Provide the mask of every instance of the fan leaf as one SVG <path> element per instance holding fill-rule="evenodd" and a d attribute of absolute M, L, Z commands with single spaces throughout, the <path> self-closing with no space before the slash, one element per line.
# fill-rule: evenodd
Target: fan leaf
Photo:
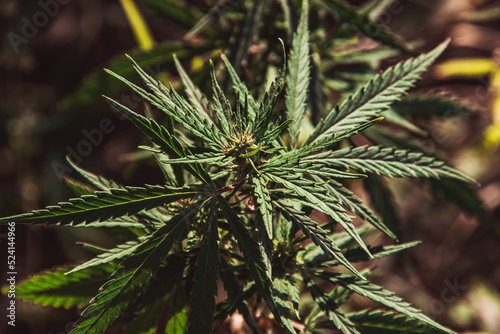
<path fill-rule="evenodd" d="M 167 187 L 146 185 L 145 187 L 127 187 L 124 189 L 110 189 L 107 191 L 98 191 L 93 195 L 85 195 L 79 198 L 75 198 L 41 210 L 35 210 L 29 213 L 0 219 L 0 223 L 12 221 L 19 223 L 45 224 L 75 225 L 88 223 L 96 221 L 102 222 L 102 226 L 106 225 L 106 220 L 120 216 L 133 214 L 182 199 L 194 197 L 204 193 L 204 190 L 197 188 L 171 188 Z"/>
<path fill-rule="evenodd" d="M 173 244 L 180 236 L 188 224 L 198 212 L 206 200 L 201 200 L 186 209 L 180 214 L 172 218 L 166 225 L 155 232 L 148 241 L 139 247 L 134 255 L 122 262 L 122 267 L 113 274 L 108 282 L 101 287 L 100 292 L 92 301 L 89 307 L 84 310 L 80 319 L 75 323 L 71 334 L 100 334 L 105 332 L 129 307 L 132 297 L 136 297 L 145 288 L 151 277 L 155 275 L 161 263 L 165 258 Z"/>
<path fill-rule="evenodd" d="M 423 54 L 416 58 L 411 58 L 405 62 L 401 62 L 376 76 L 353 95 L 349 96 L 341 105 L 334 108 L 325 119 L 320 121 L 313 132 L 304 143 L 309 144 L 330 133 L 343 133 L 353 128 L 370 120 L 380 116 L 383 111 L 388 109 L 392 103 L 398 101 L 405 92 L 410 89 L 423 73 L 444 50 L 449 42 L 446 41 L 427 54 Z"/>
<path fill-rule="evenodd" d="M 299 131 L 306 109 L 306 101 L 310 76 L 309 38 L 308 25 L 308 0 L 302 2 L 302 11 L 297 31 L 294 35 L 292 45 L 291 54 L 289 62 L 289 72 L 286 79 L 287 84 L 286 89 L 286 99 L 287 117 L 296 121 L 289 129 L 290 139 L 290 147 L 294 149 L 297 145 L 299 135 Z"/>
<path fill-rule="evenodd" d="M 219 266 L 218 237 L 216 214 L 216 200 L 212 200 L 212 202 L 208 220 L 206 224 L 200 252 L 196 261 L 196 269 L 194 275 L 194 284 L 191 292 L 192 298 L 190 304 L 190 314 L 188 320 L 188 333 L 197 334 L 211 334 L 213 326 L 213 316 L 215 312 L 215 300 L 214 295 L 218 295 L 217 288 L 217 280 L 219 277 Z"/>
<path fill-rule="evenodd" d="M 66 272 L 75 266 L 63 267 L 36 275 L 16 285 L 15 297 L 25 301 L 30 301 L 37 305 L 48 306 L 69 309 L 73 307 L 79 308 L 84 307 L 97 292 L 100 286 L 105 283 L 110 274 L 116 270 L 116 265 L 105 264 L 95 267 L 82 270 L 78 272 L 67 275 Z M 7 294 L 10 288 L 3 286 L 2 293 Z"/>

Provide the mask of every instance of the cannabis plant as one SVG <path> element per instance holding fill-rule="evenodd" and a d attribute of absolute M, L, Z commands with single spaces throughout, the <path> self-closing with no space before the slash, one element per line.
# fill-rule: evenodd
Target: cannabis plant
<path fill-rule="evenodd" d="M 70 185 L 81 197 L 26 214 L 0 219 L 4 223 L 51 224 L 79 227 L 97 226 L 133 232 L 136 237 L 111 249 L 84 244 L 85 248 L 97 254 L 92 260 L 31 278 L 17 286 L 17 295 L 38 304 L 60 307 L 83 307 L 90 300 L 71 333 L 103 333 L 120 319 L 126 333 L 210 333 L 215 325 L 238 311 L 254 334 L 259 331 L 256 320 L 273 320 L 287 331 L 317 333 L 330 329 L 350 333 L 452 333 L 391 292 L 368 281 L 370 272 L 354 264 L 389 255 L 413 246 L 419 242 L 386 246 L 366 244 L 363 237 L 371 229 L 353 224 L 353 213 L 393 239 L 395 234 L 344 185 L 347 181 L 378 175 L 391 177 L 450 178 L 472 183 L 470 178 L 430 156 L 405 150 L 379 146 L 354 146 L 350 138 L 382 120 L 381 114 L 402 97 L 445 48 L 445 42 L 429 53 L 404 61 L 376 76 L 325 116 L 310 133 L 301 133 L 300 125 L 306 111 L 307 88 L 311 79 L 307 5 L 305 0 L 289 59 L 285 57 L 275 79 L 260 97 L 253 96 L 224 54 L 220 55 L 232 84 L 232 89 L 224 91 L 218 82 L 214 65 L 210 61 L 210 100 L 194 85 L 179 61 L 175 62 L 186 90 L 187 98 L 153 78 L 131 59 L 132 66 L 144 81 L 145 89 L 110 71 L 116 77 L 147 101 L 144 116 L 107 97 L 107 101 L 150 138 L 150 145 L 140 147 L 150 153 L 165 176 L 165 184 L 127 187 L 72 165 L 92 186 L 73 181 Z M 366 297 L 392 310 L 375 309 L 347 313 L 343 306 L 353 293 Z M 301 307 L 309 295 L 315 301 L 312 307 Z M 151 108 L 157 109 L 163 116 L 155 121 Z M 338 224 L 345 232 L 334 232 Z M 321 221 L 313 219 L 323 213 Z"/>
<path fill-rule="evenodd" d="M 155 16 L 175 26 L 177 30 L 186 32 L 180 41 L 167 41 L 159 44 L 151 51 L 130 50 L 134 60 L 141 66 L 170 74 L 176 68 L 171 54 L 176 53 L 180 60 L 190 59 L 190 78 L 201 91 L 209 91 L 210 75 L 207 66 L 197 65 L 220 50 L 224 51 L 237 73 L 245 76 L 245 82 L 253 96 L 260 96 L 264 89 L 261 83 L 271 79 L 279 69 L 282 50 L 276 36 L 283 37 L 286 47 L 291 49 L 293 33 L 299 24 L 299 1 L 270 0 L 240 1 L 228 0 L 216 1 L 199 1 L 199 6 L 191 6 L 189 1 L 169 0 L 137 0 L 138 4 Z M 340 104 L 380 71 L 381 63 L 404 53 L 414 54 L 414 50 L 391 30 L 376 22 L 394 18 L 403 8 L 404 4 L 389 0 L 370 0 L 357 8 L 342 0 L 317 0 L 310 5 L 310 79 L 307 84 L 306 105 L 307 112 L 301 120 L 294 123 L 302 129 L 302 136 L 320 121 L 336 104 Z M 473 111 L 447 97 L 411 93 L 402 97 L 381 114 L 386 119 L 362 133 L 372 144 L 419 152 L 439 158 L 438 152 L 427 150 L 424 140 L 432 131 L 418 126 L 429 119 L 440 120 L 444 118 L 470 116 Z M 483 222 L 492 222 L 491 217 L 481 206 L 480 200 L 474 188 L 462 181 L 453 179 L 439 180 L 419 177 L 416 181 L 430 189 L 433 194 L 454 204 L 461 210 L 477 217 Z M 98 110 L 98 106 L 88 107 L 88 96 L 98 96 L 105 89 L 107 94 L 117 96 L 124 88 L 118 81 L 99 70 L 90 74 L 82 87 L 62 100 L 60 106 L 69 112 L 64 117 L 76 117 L 76 111 Z M 391 189 L 383 177 L 373 175 L 361 183 L 371 201 L 373 209 L 400 239 L 406 238 L 399 229 L 398 206 Z M 132 81 L 141 80 L 126 59 L 119 58 L 108 65 L 114 72 Z M 222 91 L 228 91 L 231 85 L 226 75 L 221 78 Z"/>

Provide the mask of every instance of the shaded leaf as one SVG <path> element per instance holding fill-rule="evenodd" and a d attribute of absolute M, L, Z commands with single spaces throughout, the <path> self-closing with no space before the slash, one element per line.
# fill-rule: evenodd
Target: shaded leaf
<path fill-rule="evenodd" d="M 356 27 L 355 31 L 364 35 L 388 45 L 393 46 L 407 53 L 413 54 L 414 52 L 409 45 L 408 45 L 400 38 L 393 33 L 388 29 L 370 20 L 368 15 L 363 15 L 353 9 L 345 2 L 337 0 L 322 0 L 326 7 L 337 13 L 347 23 Z"/>
<path fill-rule="evenodd" d="M 392 105 L 391 107 L 395 112 L 404 117 L 408 117 L 414 119 L 430 119 L 434 117 L 441 117 L 445 118 L 457 116 L 467 117 L 474 113 L 470 108 L 464 105 L 443 96 L 431 96 L 410 94 Z"/>
<path fill-rule="evenodd" d="M 150 239 L 137 250 L 133 257 L 129 257 L 122 263 L 123 267 L 114 273 L 108 282 L 101 287 L 100 292 L 92 301 L 89 307 L 84 310 L 80 319 L 75 323 L 71 334 L 89 333 L 96 334 L 104 333 L 127 309 L 131 302 L 131 298 L 136 296 L 145 288 L 151 277 L 155 275 L 161 263 L 165 258 L 173 244 L 179 237 L 188 224 L 198 212 L 205 201 L 203 200 L 192 205 L 180 214 L 174 217 L 163 227 L 155 232 Z"/>
<path fill-rule="evenodd" d="M 209 334 L 212 332 L 214 316 L 216 308 L 214 295 L 218 295 L 217 280 L 219 277 L 219 270 L 218 233 L 216 217 L 216 202 L 215 198 L 212 202 L 208 220 L 205 224 L 205 233 L 204 233 L 200 252 L 196 261 L 196 268 L 193 279 L 194 283 L 191 292 L 192 298 L 189 306 L 190 312 L 188 322 L 188 333 L 196 334 L 200 334 L 204 333 Z"/>

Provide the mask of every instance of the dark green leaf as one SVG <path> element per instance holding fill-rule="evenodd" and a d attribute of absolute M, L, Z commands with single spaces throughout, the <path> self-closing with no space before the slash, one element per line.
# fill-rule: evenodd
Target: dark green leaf
<path fill-rule="evenodd" d="M 113 274 L 108 282 L 101 287 L 100 292 L 92 301 L 89 307 L 83 311 L 81 318 L 75 323 L 71 334 L 102 334 L 127 310 L 131 302 L 131 298 L 136 296 L 145 288 L 151 277 L 155 275 L 161 263 L 165 258 L 174 242 L 178 240 L 181 234 L 189 223 L 198 212 L 205 201 L 201 200 L 189 207 L 180 214 L 174 217 L 163 227 L 156 231 L 148 241 L 139 247 L 135 254 L 124 261 L 121 268 Z"/>
<path fill-rule="evenodd" d="M 388 29 L 379 25 L 374 22 L 370 21 L 369 16 L 361 14 L 342 1 L 336 0 L 322 0 L 326 7 L 337 13 L 345 21 L 356 28 L 355 31 L 368 37 L 379 41 L 388 45 L 393 46 L 407 53 L 414 54 L 414 52 L 409 45 L 407 45 L 404 41 L 394 34 Z"/>
<path fill-rule="evenodd" d="M 188 333 L 195 334 L 209 334 L 212 332 L 215 309 L 215 299 L 214 295 L 218 295 L 217 280 L 219 277 L 219 263 L 218 240 L 219 238 L 217 226 L 216 201 L 215 198 L 212 202 L 207 222 L 206 223 L 200 252 L 196 261 L 196 268 L 193 279 L 194 283 L 191 292 L 192 298 L 189 306 L 190 312 L 188 323 Z"/>
<path fill-rule="evenodd" d="M 464 105 L 443 96 L 430 96 L 410 94 L 392 105 L 391 108 L 397 113 L 402 116 L 414 119 L 430 119 L 434 117 L 447 118 L 457 116 L 467 117 L 474 113 L 474 111 Z"/>
<path fill-rule="evenodd" d="M 272 283 L 266 273 L 266 266 L 263 260 L 262 255 L 257 242 L 248 231 L 243 224 L 241 220 L 231 207 L 224 197 L 219 195 L 218 198 L 220 204 L 223 212 L 232 230 L 241 251 L 243 252 L 246 263 L 249 267 L 252 278 L 256 285 L 259 292 L 271 311 L 275 316 L 279 323 L 281 323 L 279 315 L 277 312 L 272 295 Z"/>
<path fill-rule="evenodd" d="M 198 188 L 173 188 L 158 186 L 146 185 L 146 187 L 127 187 L 124 189 L 111 189 L 108 191 L 98 191 L 93 195 L 85 195 L 80 198 L 69 199 L 69 202 L 62 202 L 57 205 L 49 206 L 45 209 L 39 210 L 34 210 L 33 212 L 0 219 L 0 223 L 14 221 L 18 223 L 46 224 L 59 224 L 64 225 L 69 224 L 78 225 L 96 221 L 103 222 L 101 226 L 106 226 L 106 220 L 128 214 L 132 214 L 176 201 L 185 198 L 189 198 L 200 195 L 204 191 Z"/>

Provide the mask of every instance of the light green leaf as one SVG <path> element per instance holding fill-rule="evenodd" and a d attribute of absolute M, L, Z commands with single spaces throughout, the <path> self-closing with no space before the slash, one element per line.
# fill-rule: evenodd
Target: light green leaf
<path fill-rule="evenodd" d="M 286 79 L 286 97 L 287 117 L 296 121 L 289 129 L 290 137 L 290 147 L 294 149 L 297 145 L 299 135 L 299 131 L 304 115 L 306 111 L 307 101 L 306 102 L 309 80 L 310 82 L 310 62 L 309 51 L 308 12 L 308 0 L 302 2 L 302 12 L 296 34 L 294 34 L 291 53 L 291 57 L 289 61 L 289 72 Z"/>
<path fill-rule="evenodd" d="M 118 245 L 114 248 L 108 250 L 100 254 L 95 258 L 77 266 L 72 269 L 65 274 L 69 275 L 75 272 L 88 268 L 97 266 L 114 261 L 121 260 L 132 255 L 135 251 L 145 240 L 142 240 L 142 242 L 134 241 L 129 241 L 124 244 Z"/>
<path fill-rule="evenodd" d="M 352 282 L 352 278 L 344 277 L 338 277 L 331 280 L 358 294 L 380 303 L 392 309 L 409 317 L 409 318 L 417 320 L 432 327 L 440 330 L 446 333 L 453 334 L 456 333 L 442 326 L 423 314 L 421 311 L 411 306 L 412 305 L 401 298 L 397 296 L 392 292 L 385 290 L 381 287 L 366 281 L 361 281 L 357 278 Z"/>
<path fill-rule="evenodd" d="M 142 50 L 147 51 L 151 51 L 154 47 L 155 42 L 152 34 L 141 13 L 133 0 L 119 0 L 125 13 L 132 30 L 137 43 Z"/>
<path fill-rule="evenodd" d="M 474 183 L 475 181 L 466 175 L 448 166 L 431 156 L 426 156 L 420 152 L 414 152 L 392 148 L 385 148 L 378 146 L 363 146 L 355 148 L 351 147 L 335 151 L 321 153 L 316 155 L 309 156 L 305 158 L 323 162 L 333 167 L 348 169 L 353 169 L 365 173 L 370 173 L 392 177 L 413 177 L 440 178 L 444 177 L 451 178 L 467 182 Z"/>
<path fill-rule="evenodd" d="M 300 215 L 296 213 L 290 212 L 292 209 L 281 206 L 277 206 L 277 209 L 283 214 L 284 218 L 291 222 L 314 242 L 314 244 L 321 248 L 326 253 L 330 255 L 352 272 L 359 277 L 365 279 L 350 263 L 344 256 L 339 248 L 335 246 L 335 245 L 324 230 L 319 227 L 318 224 L 308 217 L 304 215 Z"/>
<path fill-rule="evenodd" d="M 416 58 L 412 58 L 386 70 L 383 74 L 376 76 L 353 95 L 349 97 L 339 106 L 335 107 L 325 119 L 320 121 L 313 132 L 304 143 L 309 144 L 331 133 L 343 133 L 374 118 L 379 117 L 383 111 L 388 109 L 392 103 L 398 101 L 405 92 L 409 90 L 436 58 L 443 52 L 449 42 L 446 41 L 427 54 L 423 54 Z"/>
<path fill-rule="evenodd" d="M 432 334 L 449 333 L 448 331 L 444 331 L 430 326 L 424 322 L 409 317 L 405 315 L 391 312 L 385 312 L 381 310 L 365 310 L 358 312 L 348 314 L 348 318 L 361 330 L 363 334 L 399 334 L 403 333 L 414 334 Z"/>
<path fill-rule="evenodd" d="M 340 330 L 345 334 L 361 334 L 355 327 L 354 325 L 343 312 L 339 309 L 339 305 L 336 304 L 329 296 L 325 295 L 324 291 L 309 278 L 306 274 L 302 273 L 303 279 L 314 300 L 316 301 L 318 306 L 334 327 Z M 313 326 L 314 329 L 316 326 Z"/>
<path fill-rule="evenodd" d="M 174 60 L 177 70 L 178 71 L 189 98 L 190 103 L 208 120 L 212 122 L 211 111 L 209 107 L 208 102 L 202 92 L 193 83 L 188 75 L 175 55 L 174 56 Z"/>
<path fill-rule="evenodd" d="M 52 271 L 46 271 L 38 275 L 36 275 L 18 284 L 15 291 L 16 298 L 26 301 L 30 301 L 36 305 L 50 306 L 52 307 L 69 309 L 73 307 L 79 308 L 84 307 L 97 292 L 99 288 L 107 279 L 110 274 L 117 269 L 115 265 L 106 264 L 91 268 L 86 269 L 70 275 L 64 274 L 75 266 L 66 267 L 62 267 Z M 3 294 L 7 294 L 9 290 L 9 286 L 5 286 L 1 289 Z"/>
<path fill-rule="evenodd" d="M 187 314 L 187 308 L 184 283 L 180 282 L 174 289 L 169 309 L 167 316 L 167 324 L 165 330 L 165 334 L 182 334 L 186 333 L 186 329 L 188 321 Z"/>

